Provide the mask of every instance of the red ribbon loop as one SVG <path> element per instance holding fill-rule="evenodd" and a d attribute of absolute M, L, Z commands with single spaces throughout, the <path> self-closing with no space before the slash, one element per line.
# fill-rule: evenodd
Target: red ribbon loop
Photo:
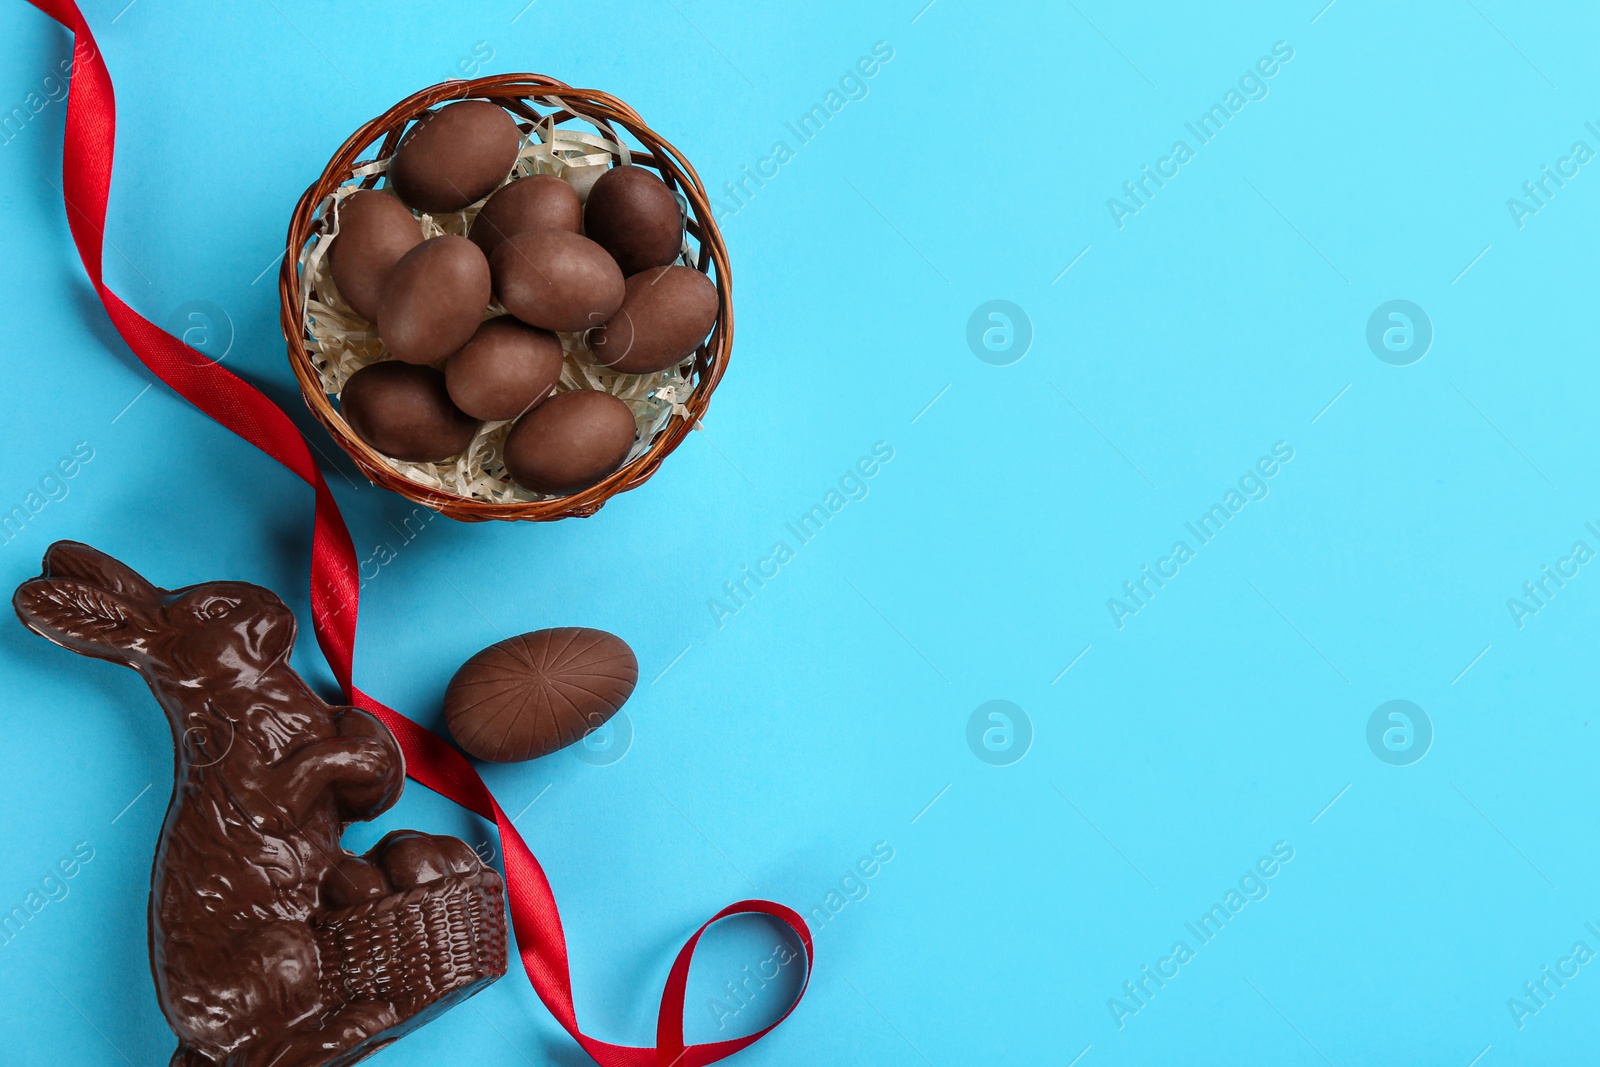
<path fill-rule="evenodd" d="M 773 902 L 746 899 L 722 909 L 694 933 L 677 955 L 662 994 L 656 1048 L 615 1045 L 583 1034 L 576 1019 L 566 942 L 555 898 L 543 869 L 471 764 L 443 739 L 356 689 L 351 678 L 359 593 L 357 556 L 342 516 L 301 432 L 283 411 L 252 386 L 194 351 L 134 311 L 105 284 L 102 271 L 104 230 L 113 164 L 116 115 L 112 81 L 89 28 L 74 0 L 30 0 L 74 34 L 74 53 L 66 121 L 62 189 L 72 235 L 87 273 L 114 326 L 136 356 L 162 381 L 219 423 L 275 459 L 315 489 L 315 507 L 309 598 L 316 637 L 337 681 L 352 704 L 376 714 L 393 731 L 404 753 L 409 777 L 496 824 L 502 841 L 508 903 L 519 952 L 533 987 L 554 1017 L 601 1067 L 703 1067 L 750 1046 L 788 1017 L 805 993 L 814 949 L 808 926 L 795 911 Z M 683 1014 L 690 963 L 702 935 L 716 921 L 739 914 L 764 914 L 790 927 L 805 949 L 807 975 L 792 1005 L 771 1025 L 742 1038 L 689 1046 L 684 1045 Z"/>

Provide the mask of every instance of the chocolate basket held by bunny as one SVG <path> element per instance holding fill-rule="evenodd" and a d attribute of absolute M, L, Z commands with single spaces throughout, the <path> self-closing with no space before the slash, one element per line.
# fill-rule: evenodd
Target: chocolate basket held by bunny
<path fill-rule="evenodd" d="M 321 1067 L 354 1063 L 503 975 L 508 958 L 502 879 L 458 839 L 397 830 L 359 858 L 343 849 L 340 836 L 351 821 L 370 820 L 397 801 L 404 779 L 403 757 L 389 729 L 364 711 L 326 705 L 289 666 L 297 626 L 291 611 L 269 590 L 243 582 L 212 582 L 172 591 L 159 589 L 121 563 L 85 545 L 59 541 L 45 554 L 44 573 L 17 588 L 13 606 L 29 629 L 73 651 L 139 670 L 168 716 L 177 747 L 174 790 L 156 852 L 150 902 L 150 952 L 160 1006 L 180 1042 L 172 1067 Z"/>

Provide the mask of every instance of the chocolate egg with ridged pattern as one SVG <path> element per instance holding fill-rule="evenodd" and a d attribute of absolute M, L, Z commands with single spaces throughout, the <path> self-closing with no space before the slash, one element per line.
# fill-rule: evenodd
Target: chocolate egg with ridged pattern
<path fill-rule="evenodd" d="M 494 762 L 512 762 L 536 758 L 572 744 L 610 719 L 632 694 L 638 679 L 638 661 L 629 646 L 615 635 L 592 628 L 562 627 L 520 635 L 497 643 L 475 654 L 460 668 L 447 687 L 444 704 L 447 729 L 460 747 L 477 758 Z"/>

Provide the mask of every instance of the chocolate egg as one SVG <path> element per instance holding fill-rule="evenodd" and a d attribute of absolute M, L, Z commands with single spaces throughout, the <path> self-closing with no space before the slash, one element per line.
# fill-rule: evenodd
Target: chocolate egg
<path fill-rule="evenodd" d="M 533 229 L 550 228 L 578 232 L 582 226 L 583 208 L 578 194 L 566 181 L 552 175 L 535 175 L 513 181 L 494 192 L 474 219 L 469 235 L 489 258 L 505 238 Z"/>
<path fill-rule="evenodd" d="M 481 865 L 476 855 L 468 845 L 460 839 L 426 834 L 417 831 L 401 830 L 388 833 L 377 847 L 381 864 L 389 882 L 401 890 L 413 888 L 446 878 L 453 874 L 465 873 L 478 869 Z"/>
<path fill-rule="evenodd" d="M 614 167 L 601 176 L 590 191 L 584 210 L 585 232 L 614 258 L 624 274 L 630 276 L 651 267 L 665 265 L 676 260 L 681 250 L 683 221 L 676 197 L 663 181 L 645 168 L 628 165 Z"/>
<path fill-rule="evenodd" d="M 519 635 L 487 647 L 469 659 L 452 678 L 445 695 L 445 717 L 450 734 L 468 754 L 492 762 L 511 762 L 536 758 L 571 744 L 608 720 L 629 699 L 638 679 L 638 665 L 634 653 L 620 638 L 597 629 L 566 627 Z"/>
<path fill-rule="evenodd" d="M 466 238 L 447 235 L 426 240 L 404 255 L 391 272 L 383 288 L 376 319 L 378 333 L 391 354 L 407 363 L 424 364 L 433 363 L 460 348 L 472 337 L 492 297 L 490 270 L 479 248 Z"/>
<path fill-rule="evenodd" d="M 635 439 L 635 420 L 628 406 L 613 395 L 593 390 L 578 389 L 555 395 L 522 417 L 514 426 L 504 442 L 504 463 L 513 481 L 534 492 L 558 495 L 576 492 L 598 482 L 621 466 Z"/>
<path fill-rule="evenodd" d="M 715 285 L 704 273 L 684 265 L 651 268 L 627 279 L 623 304 L 612 318 L 589 336 L 594 362 L 628 373 L 653 373 L 675 366 L 696 349 L 718 318 L 718 293 Z"/>
<path fill-rule="evenodd" d="M 401 141 L 392 158 L 387 173 L 394 190 L 407 205 L 425 212 L 456 212 L 489 194 L 505 179 L 514 164 L 521 136 L 512 116 L 499 106 L 479 99 L 451 103 L 419 119 Z"/>
<path fill-rule="evenodd" d="M 424 240 L 418 221 L 408 208 L 393 196 L 373 190 L 361 190 L 347 197 L 336 207 L 338 228 L 329 250 L 330 270 L 335 286 L 352 309 L 369 321 L 375 320 L 383 284 L 400 258 Z"/>
<path fill-rule="evenodd" d="M 519 233 L 501 242 L 491 262 L 494 290 L 508 312 L 530 325 L 563 332 L 582 331 L 605 323 L 621 305 L 625 292 L 624 275 L 609 255 L 596 243 L 576 233 L 548 228 Z"/>
<path fill-rule="evenodd" d="M 446 381 L 451 399 L 460 410 L 479 420 L 504 420 L 516 418 L 546 398 L 559 379 L 563 364 L 563 351 L 559 339 L 551 332 L 527 325 L 510 316 L 500 316 L 482 323 L 472 337 L 446 364 Z"/>
<path fill-rule="evenodd" d="M 471 442 L 479 422 L 458 410 L 449 399 L 444 374 L 431 368 L 387 360 L 368 365 L 354 373 L 346 383 L 340 398 L 341 413 L 353 431 L 376 451 L 396 459 L 414 462 L 440 462 L 461 452 Z"/>
<path fill-rule="evenodd" d="M 333 867 L 324 877 L 322 885 L 322 898 L 324 903 L 335 908 L 350 907 L 386 895 L 391 889 L 379 868 L 358 856 L 348 856 Z"/>

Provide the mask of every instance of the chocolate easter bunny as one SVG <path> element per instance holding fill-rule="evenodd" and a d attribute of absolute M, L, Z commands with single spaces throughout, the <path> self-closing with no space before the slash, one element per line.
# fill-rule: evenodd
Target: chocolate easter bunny
<path fill-rule="evenodd" d="M 505 973 L 507 944 L 503 881 L 459 839 L 396 830 L 360 858 L 342 849 L 341 835 L 351 821 L 372 819 L 397 801 L 404 779 L 403 757 L 389 729 L 362 710 L 326 705 L 289 666 L 297 628 L 293 614 L 272 592 L 250 583 L 212 582 L 172 591 L 159 589 L 119 562 L 85 545 L 59 541 L 45 555 L 43 576 L 24 582 L 13 596 L 16 613 L 31 630 L 72 651 L 132 667 L 142 675 L 169 718 L 177 749 L 174 789 L 156 852 L 149 912 L 150 959 L 162 1010 L 180 1042 L 171 1067 L 326 1067 L 354 1063 Z"/>

